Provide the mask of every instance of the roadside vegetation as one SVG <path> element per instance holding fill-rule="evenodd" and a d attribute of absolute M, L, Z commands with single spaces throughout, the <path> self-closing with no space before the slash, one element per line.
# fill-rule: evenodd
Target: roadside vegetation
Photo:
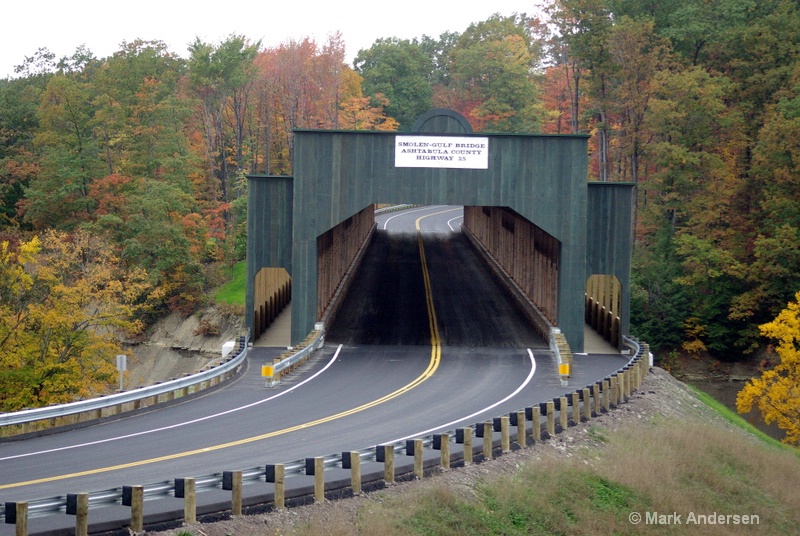
<path fill-rule="evenodd" d="M 213 299 L 216 303 L 243 306 L 245 305 L 246 275 L 246 265 L 245 261 L 239 261 L 232 266 L 230 270 L 230 280 L 220 287 L 216 292 Z"/>

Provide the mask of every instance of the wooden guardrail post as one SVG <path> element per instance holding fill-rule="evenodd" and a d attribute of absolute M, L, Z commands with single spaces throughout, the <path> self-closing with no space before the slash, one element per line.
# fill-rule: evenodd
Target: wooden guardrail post
<path fill-rule="evenodd" d="M 610 410 L 610 385 L 609 381 L 604 379 L 602 382 L 602 397 L 603 409 L 607 414 Z"/>
<path fill-rule="evenodd" d="M 143 531 L 143 514 L 144 488 L 139 484 L 134 486 L 123 486 L 122 491 L 122 505 L 127 506 L 131 508 L 131 519 L 130 528 L 131 532 L 136 533 Z"/>
<path fill-rule="evenodd" d="M 275 383 L 279 383 L 281 380 L 282 376 L 282 372 L 280 371 L 274 371 L 273 374 L 272 382 Z M 280 363 L 283 360 L 279 357 L 273 359 L 273 367 L 277 368 L 277 367 Z"/>
<path fill-rule="evenodd" d="M 492 459 L 493 453 L 492 454 L 493 446 L 493 423 L 488 421 L 482 424 L 483 450 L 484 459 L 488 460 Z"/>
<path fill-rule="evenodd" d="M 379 445 L 376 450 L 376 461 L 384 464 L 384 480 L 388 483 L 394 483 L 395 479 L 395 470 L 394 449 L 393 445 Z"/>
<path fill-rule="evenodd" d="M 600 382 L 595 382 L 592 386 L 592 393 L 594 405 L 594 414 L 599 416 L 601 413 L 601 394 L 600 389 L 601 385 Z"/>
<path fill-rule="evenodd" d="M 510 452 L 510 420 L 508 416 L 502 416 L 498 419 L 499 421 L 499 431 L 501 434 L 501 448 L 502 452 Z"/>
<path fill-rule="evenodd" d="M 354 495 L 357 495 L 361 493 L 361 468 L 360 464 L 361 460 L 358 451 L 347 451 L 342 453 L 342 469 L 350 469 L 351 475 L 351 489 Z"/>
<path fill-rule="evenodd" d="M 516 414 L 517 439 L 518 444 L 523 448 L 527 448 L 527 437 L 525 411 L 520 409 Z"/>
<path fill-rule="evenodd" d="M 546 402 L 546 430 L 549 436 L 552 437 L 555 435 L 555 405 L 553 400 L 551 400 Z"/>
<path fill-rule="evenodd" d="M 444 470 L 450 469 L 450 453 L 449 434 L 445 433 L 441 434 L 435 434 L 433 437 L 433 448 L 440 451 L 440 465 L 443 471 Z"/>
<path fill-rule="evenodd" d="M 532 438 L 534 442 L 541 442 L 541 411 L 538 405 L 530 408 L 531 412 L 531 419 L 532 425 L 531 432 Z"/>
<path fill-rule="evenodd" d="M 274 505 L 277 510 L 281 510 L 285 509 L 285 466 L 282 464 L 275 464 L 271 465 L 267 465 L 265 473 L 266 475 L 266 482 L 274 484 Z"/>
<path fill-rule="evenodd" d="M 23 501 L 18 502 L 5 502 L 5 524 L 15 524 L 15 536 L 28 536 L 28 503 Z"/>
<path fill-rule="evenodd" d="M 470 427 L 457 429 L 456 434 L 456 441 L 463 445 L 463 460 L 465 466 L 473 463 L 473 429 Z"/>
<path fill-rule="evenodd" d="M 321 503 L 325 501 L 324 490 L 325 485 L 324 472 L 324 457 L 315 457 L 313 458 L 306 458 L 305 463 L 306 475 L 313 476 L 314 478 L 314 501 L 317 503 Z"/>
<path fill-rule="evenodd" d="M 573 391 L 571 395 L 572 417 L 572 422 L 576 425 L 581 422 L 580 401 L 581 393 L 577 391 Z"/>
<path fill-rule="evenodd" d="M 583 416 L 586 421 L 591 420 L 592 414 L 592 407 L 590 391 L 588 387 L 582 389 L 583 403 Z"/>
<path fill-rule="evenodd" d="M 618 378 L 616 374 L 615 374 L 610 377 L 610 395 L 609 406 L 616 408 L 618 405 L 618 389 L 619 385 L 618 382 Z"/>
<path fill-rule="evenodd" d="M 625 376 L 625 394 L 626 400 L 630 399 L 633 390 L 634 374 L 633 369 L 629 369 L 624 372 Z"/>
<path fill-rule="evenodd" d="M 74 515 L 76 519 L 75 524 L 75 536 L 88 536 L 88 525 L 89 497 L 88 493 L 78 493 L 76 494 L 67 494 L 66 505 L 66 513 L 69 515 Z"/>
<path fill-rule="evenodd" d="M 559 424 L 562 431 L 568 429 L 568 420 L 569 416 L 568 407 L 568 401 L 567 397 L 563 396 L 559 398 Z"/>
<path fill-rule="evenodd" d="M 196 503 L 195 482 L 195 478 L 175 478 L 175 498 L 184 498 L 184 522 L 187 524 L 192 524 L 196 523 Z"/>
<path fill-rule="evenodd" d="M 238 516 L 242 515 L 242 471 L 223 471 L 223 478 L 222 489 L 228 491 L 232 491 L 231 506 L 231 515 Z"/>
<path fill-rule="evenodd" d="M 412 442 L 412 452 L 414 459 L 414 474 L 416 478 L 421 479 L 424 477 L 424 460 L 423 456 L 424 452 L 424 443 L 422 439 L 414 439 Z"/>

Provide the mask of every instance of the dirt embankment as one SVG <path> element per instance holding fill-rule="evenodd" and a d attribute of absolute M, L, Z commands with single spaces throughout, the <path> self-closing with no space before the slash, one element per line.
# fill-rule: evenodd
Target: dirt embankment
<path fill-rule="evenodd" d="M 159 381 L 164 381 L 197 371 L 211 361 L 221 356 L 222 345 L 229 340 L 238 341 L 242 328 L 242 320 L 240 315 L 225 314 L 213 307 L 209 307 L 189 317 L 174 313 L 166 317 L 149 329 L 144 342 L 125 347 L 129 354 L 128 369 L 125 379 L 126 388 L 149 385 Z"/>

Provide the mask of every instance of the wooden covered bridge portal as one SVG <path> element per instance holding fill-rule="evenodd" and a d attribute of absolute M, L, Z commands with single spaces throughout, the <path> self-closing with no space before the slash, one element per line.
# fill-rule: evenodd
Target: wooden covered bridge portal
<path fill-rule="evenodd" d="M 464 230 L 501 265 L 549 323 L 563 332 L 573 352 L 584 351 L 584 323 L 588 321 L 618 348 L 629 327 L 632 184 L 587 182 L 587 135 L 474 134 L 463 116 L 450 110 L 433 110 L 420 117 L 409 133 L 364 131 L 295 130 L 293 177 L 248 175 L 248 213 L 246 322 L 256 339 L 280 308 L 292 299 L 292 345 L 303 340 L 323 316 L 351 263 L 374 229 L 374 205 L 384 203 L 465 205 Z"/>

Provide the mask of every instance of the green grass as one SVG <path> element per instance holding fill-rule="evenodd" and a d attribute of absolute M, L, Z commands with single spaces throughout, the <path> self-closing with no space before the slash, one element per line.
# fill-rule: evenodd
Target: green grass
<path fill-rule="evenodd" d="M 789 445 L 783 443 L 759 430 L 738 414 L 729 409 L 729 408 L 707 393 L 691 385 L 687 384 L 687 386 L 698 399 L 706 405 L 722 416 L 725 420 L 751 434 L 768 444 L 792 452 L 800 457 L 800 449 L 794 448 Z"/>
<path fill-rule="evenodd" d="M 246 276 L 246 265 L 245 261 L 240 261 L 234 265 L 230 272 L 231 280 L 220 288 L 214 296 L 214 302 L 220 303 L 245 306 Z"/>

